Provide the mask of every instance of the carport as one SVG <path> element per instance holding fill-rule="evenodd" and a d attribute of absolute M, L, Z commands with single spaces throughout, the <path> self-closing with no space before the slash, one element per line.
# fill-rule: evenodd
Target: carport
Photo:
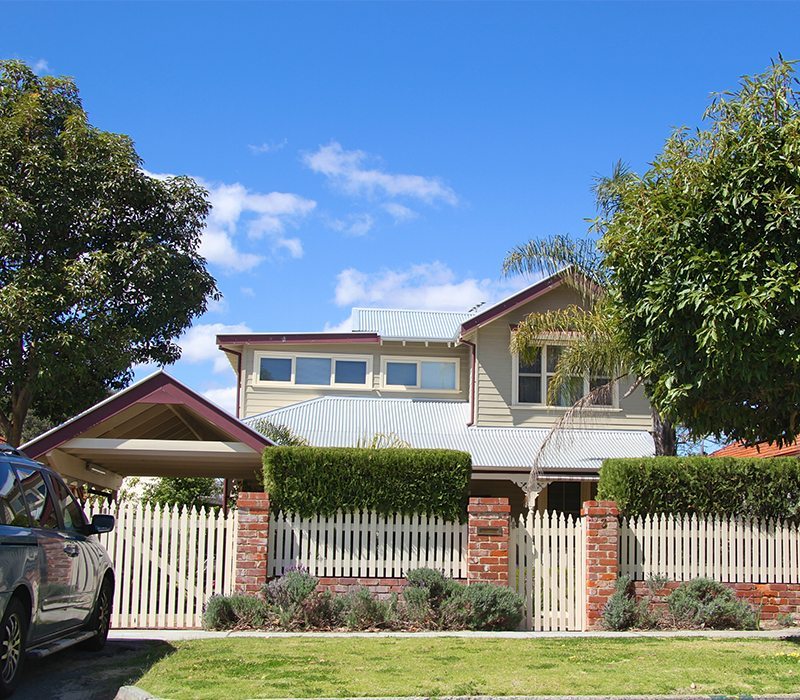
<path fill-rule="evenodd" d="M 29 457 L 49 464 L 69 482 L 116 492 L 125 476 L 187 477 L 208 476 L 229 479 L 252 479 L 261 466 L 261 453 L 272 443 L 265 437 L 164 372 L 159 371 L 108 398 L 68 421 L 20 447 Z"/>

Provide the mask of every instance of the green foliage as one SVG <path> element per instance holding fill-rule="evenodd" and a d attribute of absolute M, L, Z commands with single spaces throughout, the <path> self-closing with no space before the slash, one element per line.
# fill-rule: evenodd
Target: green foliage
<path fill-rule="evenodd" d="M 369 510 L 384 514 L 401 513 L 422 513 L 439 516 L 451 521 L 465 519 L 472 459 L 468 453 L 445 450 L 292 447 L 273 447 L 264 451 L 264 482 L 275 510 L 301 514 L 304 518 L 316 514 L 329 515 L 340 509 L 346 511 Z"/>
<path fill-rule="evenodd" d="M 291 446 L 306 446 L 308 443 L 305 438 L 296 434 L 287 426 L 280 424 L 276 424 L 264 418 L 258 418 L 252 422 L 251 427 L 278 445 Z"/>
<path fill-rule="evenodd" d="M 235 594 L 227 596 L 214 595 L 207 601 L 203 616 L 203 628 L 215 630 L 236 629 L 259 629 L 269 626 L 275 621 L 275 617 L 264 600 L 260 597 L 243 594 Z"/>
<path fill-rule="evenodd" d="M 745 602 L 736 598 L 735 594 L 730 588 L 719 582 L 704 578 L 698 578 L 683 584 L 674 590 L 667 598 L 668 609 L 673 621 L 674 626 L 684 628 L 719 629 L 757 629 L 757 617 L 754 610 Z"/>
<path fill-rule="evenodd" d="M 598 498 L 614 500 L 625 515 L 632 516 L 660 513 L 692 513 L 711 516 L 722 515 L 759 518 L 800 519 L 800 460 L 793 458 L 659 457 L 652 458 L 605 460 L 600 471 Z"/>
<path fill-rule="evenodd" d="M 396 600 L 394 602 L 379 599 L 373 595 L 368 588 L 362 587 L 352 591 L 345 595 L 344 607 L 345 611 L 344 618 L 347 627 L 353 630 L 366 630 L 390 626 L 395 616 Z"/>
<path fill-rule="evenodd" d="M 296 618 L 298 624 L 301 629 L 328 630 L 339 628 L 343 626 L 347 602 L 343 596 L 336 596 L 328 591 L 319 592 L 315 591 L 304 599 L 297 609 Z"/>
<path fill-rule="evenodd" d="M 287 570 L 283 575 L 272 580 L 262 588 L 262 593 L 267 603 L 282 612 L 292 612 L 306 600 L 315 590 L 318 583 L 317 579 L 301 568 Z"/>
<path fill-rule="evenodd" d="M 205 505 L 218 503 L 221 492 L 221 486 L 218 480 L 214 478 L 198 477 L 177 477 L 171 478 L 165 477 L 152 484 L 147 485 L 143 488 L 142 501 L 159 504 L 163 506 L 174 505 L 189 507 L 200 507 Z"/>
<path fill-rule="evenodd" d="M 603 626 L 609 630 L 620 631 L 635 628 L 641 629 L 654 627 L 657 623 L 655 615 L 648 610 L 649 600 L 637 601 L 630 576 L 620 576 L 615 583 L 615 591 L 609 599 L 603 610 Z"/>
<path fill-rule="evenodd" d="M 146 173 L 129 137 L 102 131 L 89 124 L 75 84 L 70 78 L 39 77 L 21 61 L 1 61 L 0 66 L 0 328 L 0 430 L 12 444 L 19 444 L 26 415 L 31 406 L 43 420 L 59 421 L 82 410 L 130 382 L 132 366 L 138 363 L 170 364 L 181 355 L 174 341 L 206 307 L 208 298 L 219 298 L 216 286 L 199 251 L 200 237 L 209 208 L 206 192 L 190 178 L 155 179 Z"/>
<path fill-rule="evenodd" d="M 612 187 L 595 225 L 612 281 L 608 291 L 612 313 L 635 356 L 631 368 L 645 383 L 653 406 L 668 419 L 685 424 L 695 435 L 711 434 L 751 442 L 792 442 L 800 433 L 800 384 L 791 379 L 800 373 L 800 197 L 800 110 L 793 63 L 780 59 L 765 74 L 742 78 L 738 91 L 714 96 L 700 130 L 677 129 L 644 175 L 619 179 Z"/>
<path fill-rule="evenodd" d="M 481 583 L 455 587 L 441 605 L 441 621 L 444 628 L 482 630 L 515 630 L 522 620 L 524 600 L 516 592 L 507 587 Z"/>

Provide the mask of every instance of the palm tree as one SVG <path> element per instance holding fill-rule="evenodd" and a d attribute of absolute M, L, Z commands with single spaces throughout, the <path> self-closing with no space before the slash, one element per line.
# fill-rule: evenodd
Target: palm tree
<path fill-rule="evenodd" d="M 609 381 L 579 398 L 556 424 L 535 458 L 528 484 L 528 493 L 539 491 L 539 462 L 545 449 L 582 411 L 610 393 L 614 383 L 629 376 L 627 368 L 633 366 L 633 350 L 615 321 L 608 299 L 608 291 L 612 283 L 611 272 L 605 265 L 602 253 L 592 238 L 578 239 L 558 235 L 546 239 L 532 240 L 511 250 L 503 263 L 503 274 L 529 274 L 562 275 L 565 283 L 579 293 L 579 302 L 564 308 L 529 315 L 518 324 L 511 340 L 511 352 L 519 354 L 521 361 L 533 361 L 543 340 L 554 337 L 569 340 L 560 356 L 548 389 L 548 397 L 553 403 L 561 391 L 569 390 L 571 378 L 577 376 L 608 377 Z M 652 409 L 652 432 L 656 455 L 672 455 L 676 453 L 676 428 Z M 599 208 L 607 214 L 613 210 L 615 188 L 621 186 L 629 176 L 619 163 L 612 178 L 598 181 L 594 188 Z M 642 384 L 641 378 L 635 378 L 626 396 Z"/>

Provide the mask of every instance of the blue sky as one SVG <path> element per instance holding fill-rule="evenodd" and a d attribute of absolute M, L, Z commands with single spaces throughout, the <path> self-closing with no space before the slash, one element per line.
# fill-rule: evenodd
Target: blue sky
<path fill-rule="evenodd" d="M 646 167 L 674 126 L 697 124 L 712 91 L 734 88 L 740 75 L 762 71 L 777 54 L 800 59 L 800 5 L 789 3 L 373 3 L 4 3 L 0 57 L 25 59 L 44 73 L 74 75 L 93 124 L 132 136 L 148 172 L 194 175 L 209 188 L 215 208 L 204 236 L 203 249 L 224 296 L 183 339 L 184 357 L 169 372 L 228 408 L 232 407 L 235 376 L 214 345 L 214 333 L 224 330 L 283 331 L 346 327 L 351 306 L 465 309 L 506 295 L 521 283 L 499 277 L 503 254 L 528 238 L 556 233 L 583 234 L 594 211 L 590 188 L 593 176 L 607 173 L 620 157 L 638 171 Z"/>

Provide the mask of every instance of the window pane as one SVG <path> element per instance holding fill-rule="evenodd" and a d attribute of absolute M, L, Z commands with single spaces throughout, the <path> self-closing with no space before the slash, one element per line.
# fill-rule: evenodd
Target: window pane
<path fill-rule="evenodd" d="M 287 382 L 291 380 L 291 364 L 292 360 L 289 358 L 277 358 L 263 357 L 260 361 L 260 368 L 259 379 L 262 381 L 285 381 Z"/>
<path fill-rule="evenodd" d="M 340 384 L 357 384 L 361 385 L 366 384 L 367 361 L 335 360 L 335 383 Z"/>
<path fill-rule="evenodd" d="M 563 351 L 563 346 L 547 346 L 546 356 L 547 354 L 547 372 L 552 373 L 556 371 L 556 367 Z"/>
<path fill-rule="evenodd" d="M 521 403 L 541 403 L 541 377 L 519 376 L 518 395 L 518 401 Z"/>
<path fill-rule="evenodd" d="M 571 406 L 583 396 L 583 379 L 580 377 L 571 377 L 567 383 L 560 389 L 553 405 L 566 407 Z M 552 378 L 548 377 L 548 393 L 551 379 Z"/>
<path fill-rule="evenodd" d="M 0 524 L 24 527 L 30 527 L 27 511 L 25 507 L 23 494 L 12 468 L 6 463 L 0 463 Z"/>
<path fill-rule="evenodd" d="M 578 482 L 551 482 L 547 488 L 547 510 L 553 512 L 559 512 L 577 517 L 580 515 L 581 503 L 581 484 Z"/>
<path fill-rule="evenodd" d="M 541 348 L 537 348 L 535 352 L 535 356 L 532 362 L 526 363 L 520 359 L 519 364 L 519 374 L 541 374 Z"/>
<path fill-rule="evenodd" d="M 599 376 L 590 378 L 590 391 L 603 387 L 597 394 L 592 401 L 592 405 L 607 406 L 611 406 L 613 402 L 613 396 L 612 385 L 609 377 L 601 377 Z"/>
<path fill-rule="evenodd" d="M 23 487 L 24 494 L 29 508 L 33 527 L 52 529 L 58 529 L 58 523 L 55 505 L 50 495 L 40 471 L 18 466 L 16 468 Z"/>
<path fill-rule="evenodd" d="M 421 387 L 426 389 L 449 390 L 455 389 L 456 385 L 456 364 L 452 362 L 429 362 L 425 361 L 421 363 Z"/>
<path fill-rule="evenodd" d="M 331 377 L 331 358 L 310 358 L 300 357 L 296 359 L 295 384 L 325 385 L 329 385 Z"/>
<path fill-rule="evenodd" d="M 386 384 L 390 385 L 414 387 L 417 385 L 417 368 L 416 363 L 392 362 L 387 362 L 386 367 Z"/>
<path fill-rule="evenodd" d="M 86 523 L 82 510 L 66 486 L 57 479 L 50 478 L 53 484 L 60 504 L 64 522 L 65 529 L 69 529 L 80 530 Z"/>

